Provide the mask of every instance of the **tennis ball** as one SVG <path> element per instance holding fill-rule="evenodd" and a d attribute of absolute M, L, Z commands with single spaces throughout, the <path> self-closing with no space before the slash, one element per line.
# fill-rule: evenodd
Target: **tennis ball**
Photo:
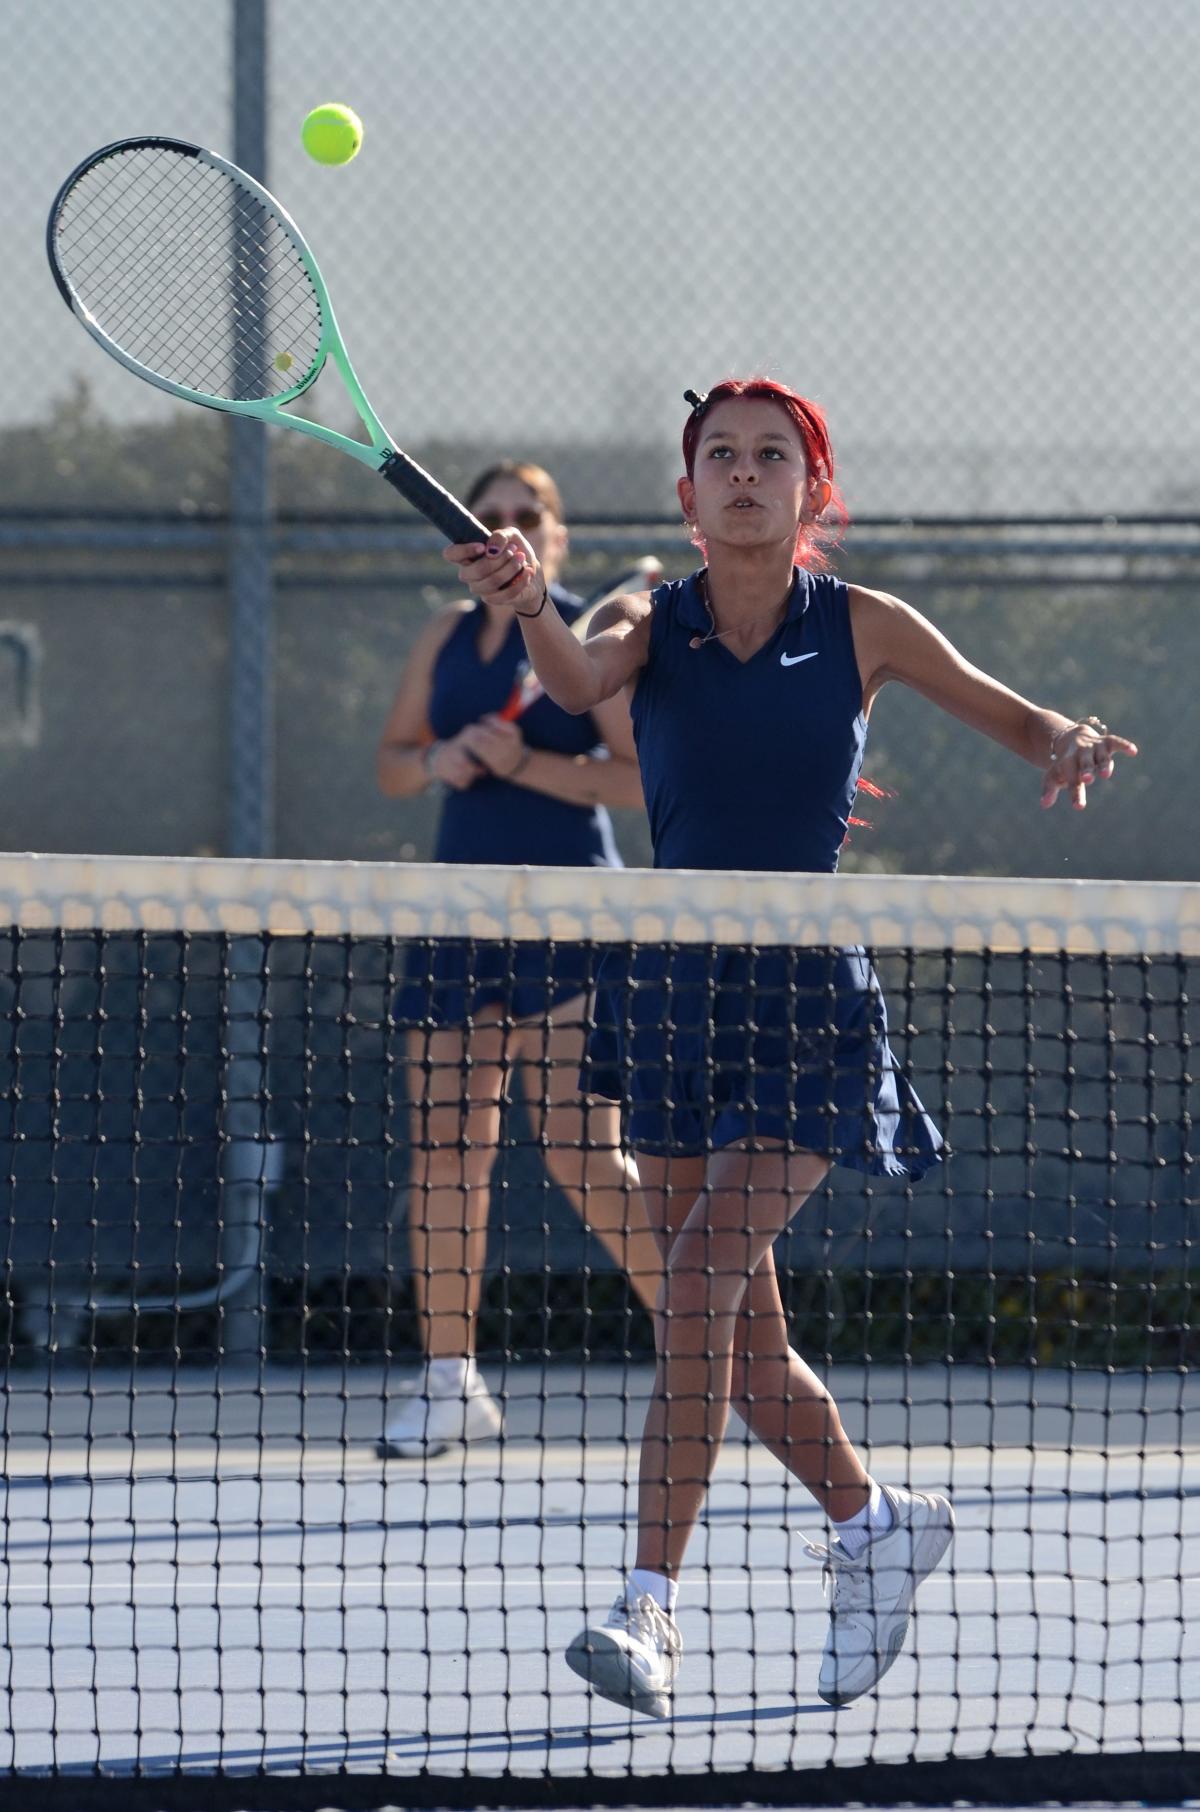
<path fill-rule="evenodd" d="M 304 148 L 314 160 L 327 165 L 341 165 L 351 161 L 360 149 L 363 135 L 362 122 L 352 109 L 342 104 L 326 103 L 312 110 L 303 121 L 301 135 Z"/>
<path fill-rule="evenodd" d="M 294 362 L 293 356 L 288 351 L 280 351 L 274 356 L 273 364 L 278 371 L 285 373 L 290 370 Z"/>

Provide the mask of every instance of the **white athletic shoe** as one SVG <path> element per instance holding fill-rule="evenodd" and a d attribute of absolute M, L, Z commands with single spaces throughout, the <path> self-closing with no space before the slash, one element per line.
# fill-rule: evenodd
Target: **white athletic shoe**
<path fill-rule="evenodd" d="M 465 1387 L 461 1386 L 451 1393 L 432 1393 L 422 1388 L 409 1395 L 387 1426 L 380 1447 L 383 1456 L 417 1460 L 435 1457 L 446 1452 L 450 1446 L 496 1437 L 503 1421 L 500 1408 L 490 1394 L 482 1378 L 475 1373 Z"/>
<path fill-rule="evenodd" d="M 936 1568 L 952 1542 L 955 1523 L 952 1509 L 946 1498 L 880 1486 L 892 1509 L 893 1527 L 872 1539 L 858 1557 L 853 1560 L 835 1537 L 829 1546 L 808 1543 L 808 1552 L 824 1562 L 826 1589 L 830 1597 L 830 1626 L 821 1664 L 818 1688 L 821 1699 L 834 1706 L 845 1706 L 875 1686 L 895 1661 L 905 1641 L 913 1597 L 918 1586 Z"/>
<path fill-rule="evenodd" d="M 596 1693 L 623 1706 L 661 1720 L 669 1715 L 670 1697 L 682 1653 L 682 1641 L 674 1620 L 647 1592 L 634 1599 L 619 1595 L 604 1626 L 587 1628 L 570 1644 L 565 1659 L 572 1670 L 589 1682 Z"/>

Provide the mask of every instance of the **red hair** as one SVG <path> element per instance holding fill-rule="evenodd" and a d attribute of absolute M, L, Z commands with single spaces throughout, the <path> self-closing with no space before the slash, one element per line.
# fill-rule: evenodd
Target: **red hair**
<path fill-rule="evenodd" d="M 726 378 L 711 389 L 698 407 L 694 407 L 683 429 L 682 450 L 687 478 L 693 479 L 696 453 L 703 418 L 714 405 L 730 398 L 759 398 L 776 403 L 789 415 L 801 438 L 811 482 L 827 482 L 831 488 L 830 499 L 818 519 L 804 521 L 798 529 L 795 553 L 795 562 L 814 570 L 825 570 L 829 564 L 829 551 L 836 546 L 849 519 L 844 500 L 836 482 L 835 461 L 826 416 L 819 404 L 803 397 L 789 387 L 771 378 L 759 376 L 747 378 Z"/>

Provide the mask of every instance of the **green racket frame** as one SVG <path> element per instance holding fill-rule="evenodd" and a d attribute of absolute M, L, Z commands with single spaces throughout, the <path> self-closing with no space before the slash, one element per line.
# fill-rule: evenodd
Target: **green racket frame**
<path fill-rule="evenodd" d="M 118 140 L 94 152 L 71 172 L 54 199 L 47 227 L 47 252 L 57 287 L 75 316 L 103 349 L 135 375 L 177 398 L 227 413 L 287 427 L 333 447 L 378 473 L 452 543 L 487 541 L 489 532 L 458 500 L 395 444 L 372 407 L 354 370 L 339 329 L 327 287 L 314 256 L 297 225 L 275 197 L 240 168 L 212 151 L 172 137 L 146 136 Z M 315 358 L 298 382 L 274 398 L 258 400 L 229 400 L 189 388 L 162 376 L 129 354 L 105 332 L 78 294 L 59 257 L 58 232 L 62 212 L 79 180 L 108 158 L 155 147 L 194 158 L 224 173 L 277 218 L 294 244 L 318 299 L 322 329 Z M 370 440 L 368 444 L 287 411 L 315 382 L 329 358 L 334 363 Z"/>

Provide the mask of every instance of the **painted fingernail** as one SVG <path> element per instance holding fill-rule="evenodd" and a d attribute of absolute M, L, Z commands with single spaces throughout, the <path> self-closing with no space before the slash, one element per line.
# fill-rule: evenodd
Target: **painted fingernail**
<path fill-rule="evenodd" d="M 495 557 L 501 550 L 497 545 L 488 544 L 484 551 L 490 557 Z"/>

